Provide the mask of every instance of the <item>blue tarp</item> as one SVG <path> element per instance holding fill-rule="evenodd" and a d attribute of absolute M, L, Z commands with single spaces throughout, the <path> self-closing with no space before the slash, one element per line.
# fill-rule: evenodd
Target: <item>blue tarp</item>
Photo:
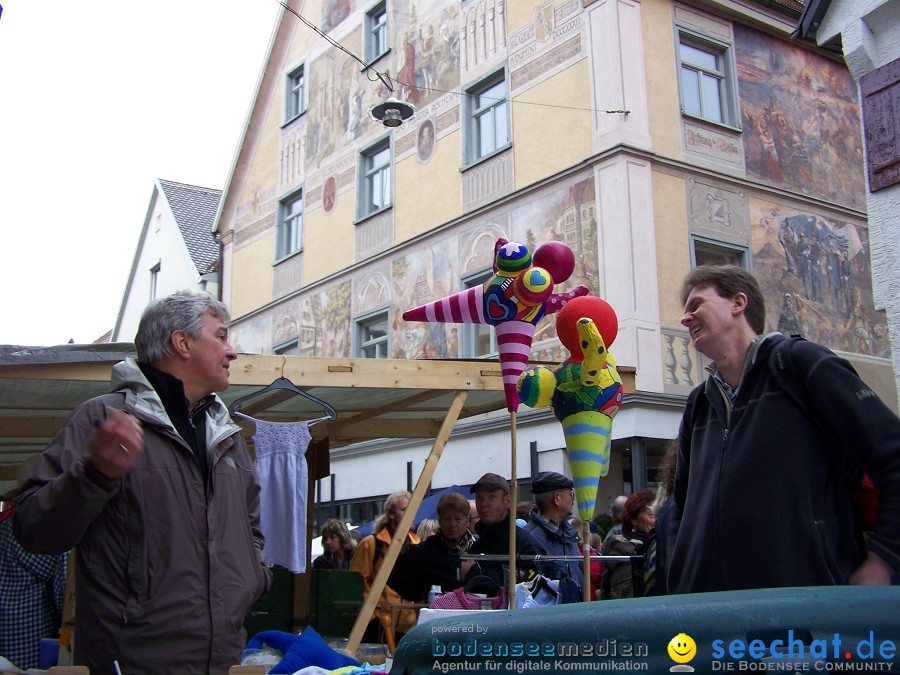
<path fill-rule="evenodd" d="M 457 485 L 453 485 L 424 498 L 414 518 L 413 531 L 417 528 L 421 521 L 428 518 L 437 518 L 436 506 L 441 497 L 446 494 L 452 492 L 458 493 L 466 497 L 467 499 L 471 497 L 468 487 L 462 487 Z M 374 520 L 352 529 L 363 537 L 372 533 L 372 530 L 376 521 Z"/>

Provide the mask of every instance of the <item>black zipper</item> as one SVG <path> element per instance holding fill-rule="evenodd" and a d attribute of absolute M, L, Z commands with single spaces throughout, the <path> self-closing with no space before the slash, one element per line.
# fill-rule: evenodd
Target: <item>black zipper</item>
<path fill-rule="evenodd" d="M 723 401 L 725 413 L 725 421 L 723 425 L 722 441 L 716 480 L 715 507 L 715 541 L 720 543 L 722 529 L 720 500 L 722 476 L 726 459 L 727 442 L 729 433 L 732 409 L 732 402 L 719 381 L 713 379 L 715 385 Z M 716 567 L 720 582 L 720 586 L 724 588 L 726 576 L 720 547 L 716 545 Z"/>

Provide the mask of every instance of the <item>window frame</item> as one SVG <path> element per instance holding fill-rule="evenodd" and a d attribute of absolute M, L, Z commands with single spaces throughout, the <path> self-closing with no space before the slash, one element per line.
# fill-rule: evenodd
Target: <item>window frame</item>
<path fill-rule="evenodd" d="M 355 358 L 390 358 L 390 307 L 386 307 L 369 312 L 354 319 L 354 346 L 353 350 Z M 384 336 L 374 339 L 366 338 L 366 328 L 382 322 L 385 326 Z M 365 353 L 366 350 L 373 347 L 376 351 L 376 355 L 372 356 Z M 383 356 L 378 355 L 383 344 Z"/>
<path fill-rule="evenodd" d="M 301 64 L 291 70 L 287 75 L 285 85 L 285 125 L 306 113 L 307 108 L 306 105 L 306 91 L 305 64 Z M 296 82 L 298 75 L 302 79 L 298 85 Z"/>
<path fill-rule="evenodd" d="M 304 193 L 303 189 L 299 188 L 279 200 L 277 214 L 275 264 L 302 252 L 303 248 Z M 289 221 L 299 218 L 299 225 L 296 237 L 290 237 L 291 241 L 296 240 L 296 248 L 290 249 L 287 239 L 290 233 L 288 229 Z M 290 212 L 290 219 L 288 215 L 288 206 L 300 202 L 299 213 Z"/>
<path fill-rule="evenodd" d="M 676 45 L 677 79 L 680 108 L 683 116 L 735 130 L 740 130 L 740 121 L 737 104 L 737 78 L 734 64 L 733 45 L 678 26 L 676 30 Z M 702 76 L 718 79 L 719 104 L 722 120 L 717 120 L 705 115 L 704 95 L 702 83 Z M 688 111 L 686 103 L 687 97 L 684 84 L 683 75 L 685 70 L 690 70 L 698 74 L 698 102 L 700 109 L 699 114 Z M 717 70 L 712 70 L 702 65 L 686 60 L 682 54 L 682 45 L 704 52 L 715 57 L 717 61 Z"/>
<path fill-rule="evenodd" d="M 459 358 L 472 359 L 489 359 L 496 358 L 499 354 L 497 343 L 496 331 L 488 324 L 461 324 L 461 338 Z M 487 282 L 494 274 L 494 270 L 490 268 L 467 276 L 462 279 L 462 286 L 463 290 L 474 288 Z M 482 354 L 476 353 L 476 347 L 479 341 L 477 332 L 487 329 L 491 350 Z"/>
<path fill-rule="evenodd" d="M 158 297 L 161 266 L 161 261 L 157 261 L 150 269 L 149 289 L 150 301 L 154 300 Z"/>
<path fill-rule="evenodd" d="M 283 342 L 273 347 L 273 355 L 295 355 L 300 354 L 300 341 L 298 337 Z"/>
<path fill-rule="evenodd" d="M 358 163 L 357 202 L 357 223 L 393 207 L 393 149 L 390 135 L 386 135 L 376 141 L 360 151 Z M 376 205 L 373 198 L 376 191 L 375 186 L 376 175 L 382 178 L 382 196 L 387 201 L 380 205 Z M 375 165 L 375 158 L 387 149 L 388 157 L 387 162 Z M 384 176 L 388 177 L 385 186 Z"/>
<path fill-rule="evenodd" d="M 387 0 L 380 0 L 366 10 L 364 18 L 364 51 L 366 63 L 370 65 L 390 52 L 390 39 Z"/>
<path fill-rule="evenodd" d="M 735 256 L 738 260 L 738 266 L 748 271 L 752 271 L 750 267 L 750 255 L 748 247 L 696 235 L 692 234 L 690 238 L 691 242 L 690 259 L 691 257 L 691 270 L 703 264 L 698 262 L 698 250 L 712 255 Z"/>
<path fill-rule="evenodd" d="M 508 72 L 505 65 L 467 86 L 464 91 L 464 102 L 465 136 L 463 164 L 464 168 L 477 164 L 504 151 L 512 145 L 511 103 Z M 505 124 L 506 138 L 502 143 L 494 139 L 493 147 L 482 152 L 482 138 L 480 122 L 488 113 L 494 121 L 492 125 L 495 134 L 497 130 L 497 111 L 502 105 Z M 505 98 L 501 100 L 495 98 L 492 102 L 482 105 L 478 99 L 501 83 L 505 85 Z"/>

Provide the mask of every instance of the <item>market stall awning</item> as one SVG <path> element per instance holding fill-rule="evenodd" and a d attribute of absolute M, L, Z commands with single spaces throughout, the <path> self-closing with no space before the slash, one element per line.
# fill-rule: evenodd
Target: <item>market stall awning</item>
<path fill-rule="evenodd" d="M 259 355 L 241 354 L 231 366 L 230 387 L 222 396 L 227 404 L 263 387 L 282 376 L 337 409 L 338 419 L 317 424 L 310 429 L 314 437 L 328 437 L 331 448 L 378 438 L 435 438 L 458 392 L 463 391 L 467 394 L 459 414 L 460 419 L 506 409 L 499 362 L 486 360 L 407 360 Z M 91 397 L 108 392 L 112 366 L 134 351 L 129 343 L 32 348 L 0 346 L 0 480 L 14 480 L 16 468 L 28 457 L 43 450 L 74 408 Z M 240 407 L 243 414 L 270 421 L 297 421 L 322 417 L 323 408 L 313 401 L 283 390 L 252 398 Z M 627 391 L 633 391 L 633 374 L 623 368 Z M 245 422 L 248 432 L 253 423 Z"/>

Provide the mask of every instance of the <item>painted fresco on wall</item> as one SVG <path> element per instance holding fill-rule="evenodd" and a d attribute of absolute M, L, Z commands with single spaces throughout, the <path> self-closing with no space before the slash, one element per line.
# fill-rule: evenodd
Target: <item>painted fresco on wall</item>
<path fill-rule="evenodd" d="M 406 322 L 401 318 L 404 311 L 460 290 L 458 265 L 457 236 L 451 236 L 435 244 L 418 249 L 396 258 L 392 262 L 393 307 L 390 343 L 392 358 L 459 358 L 459 325 L 451 324 Z"/>
<path fill-rule="evenodd" d="M 393 96 L 418 106 L 430 103 L 441 94 L 459 87 L 459 3 L 448 4 L 445 0 L 400 0 L 394 3 L 391 39 L 394 43 L 387 65 L 388 71 L 397 83 Z"/>
<path fill-rule="evenodd" d="M 351 323 L 350 304 L 351 284 L 349 279 L 325 289 L 305 296 L 301 301 L 300 318 L 300 354 L 306 356 L 350 357 L 350 327 Z"/>
<path fill-rule="evenodd" d="M 329 157 L 374 128 L 375 123 L 368 117 L 368 110 L 390 96 L 405 100 L 421 108 L 446 92 L 459 88 L 459 50 L 458 7 L 455 3 L 449 7 L 439 0 L 425 0 L 418 2 L 397 2 L 389 5 L 391 14 L 388 26 L 391 48 L 387 56 L 375 62 L 372 67 L 391 76 L 393 92 L 373 74 L 361 73 L 359 61 L 335 48 L 329 49 L 309 64 L 307 74 L 310 106 L 307 112 L 306 162 L 308 166 L 317 168 Z M 358 56 L 364 54 L 361 26 L 340 41 L 344 47 Z"/>
<path fill-rule="evenodd" d="M 393 299 L 392 354 L 395 358 L 455 358 L 459 356 L 460 331 L 466 330 L 462 324 L 404 322 L 401 317 L 403 311 L 462 290 L 460 278 L 479 272 L 467 264 L 463 272 L 459 249 L 468 257 L 476 255 L 484 261 L 484 270 L 489 270 L 492 264 L 494 237 L 488 243 L 477 237 L 478 233 L 487 229 L 498 231 L 497 222 L 506 222 L 503 236 L 509 240 L 523 242 L 533 250 L 542 243 L 553 240 L 564 242 L 573 250 L 577 265 L 571 277 L 555 290 L 565 292 L 582 283 L 597 295 L 598 263 L 594 182 L 592 177 L 554 192 L 545 193 L 529 202 L 520 203 L 506 214 L 491 213 L 490 221 L 478 222 L 440 242 L 395 259 L 392 268 Z M 537 323 L 531 358 L 547 360 L 562 360 L 562 350 L 555 342 L 555 317 L 551 315 Z M 478 251 L 469 250 L 471 242 L 476 240 Z M 489 245 L 490 253 L 484 250 Z"/>
<path fill-rule="evenodd" d="M 742 125 L 747 174 L 749 178 L 861 210 L 865 209 L 865 189 L 860 117 L 856 86 L 848 70 L 837 63 L 754 30 L 734 23 L 735 47 L 740 94 Z"/>
<path fill-rule="evenodd" d="M 759 279 L 766 300 L 767 330 L 777 330 L 785 334 L 797 334 L 836 350 L 890 358 L 887 327 L 883 314 L 875 310 L 872 296 L 868 230 L 854 224 L 770 203 L 751 200 L 752 241 L 754 274 Z"/>
<path fill-rule="evenodd" d="M 357 5 L 355 0 L 323 0 L 322 22 L 321 29 L 325 32 L 330 31 L 348 17 Z"/>
<path fill-rule="evenodd" d="M 239 326 L 235 326 L 229 333 L 229 339 L 236 352 L 240 354 L 262 354 L 271 353 L 272 343 L 272 320 L 269 315 L 255 318 L 248 322 L 242 322 Z"/>
<path fill-rule="evenodd" d="M 368 117 L 368 110 L 378 102 L 374 87 L 360 71 L 360 64 L 352 57 L 335 48 L 328 50 L 321 56 L 310 63 L 307 75 L 309 90 L 309 106 L 307 113 L 306 161 L 308 166 L 318 167 L 324 159 L 360 137 L 365 130 L 364 125 L 375 124 Z M 357 30 L 347 35 L 342 42 L 347 49 L 355 54 L 360 54 L 362 47 L 361 32 Z"/>

